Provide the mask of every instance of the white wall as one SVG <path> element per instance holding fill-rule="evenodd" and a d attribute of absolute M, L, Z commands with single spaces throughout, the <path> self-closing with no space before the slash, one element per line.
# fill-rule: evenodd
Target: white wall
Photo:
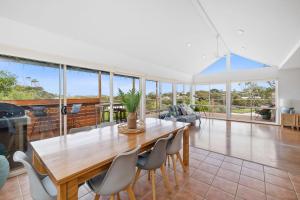
<path fill-rule="evenodd" d="M 77 40 L 59 35 L 11 20 L 0 17 L 0 25 L 1 29 L 0 34 L 0 54 L 26 58 L 56 63 L 76 66 L 86 68 L 109 71 L 117 73 L 134 75 L 137 76 L 143 76 L 150 79 L 158 79 L 173 82 L 185 82 L 189 83 L 193 80 L 191 75 L 176 71 L 164 66 L 146 62 L 145 61 L 106 49 Z"/>
<path fill-rule="evenodd" d="M 294 69 L 280 70 L 278 74 L 279 94 L 279 99 L 283 98 L 285 99 L 289 99 L 293 101 L 293 105 L 298 113 L 300 113 L 300 68 L 296 69 Z"/>

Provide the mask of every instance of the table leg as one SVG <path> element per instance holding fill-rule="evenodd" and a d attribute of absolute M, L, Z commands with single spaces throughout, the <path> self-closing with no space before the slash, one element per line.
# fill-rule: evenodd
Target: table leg
<path fill-rule="evenodd" d="M 69 181 L 67 184 L 67 194 L 68 200 L 78 200 L 78 184 L 77 179 L 76 179 Z"/>
<path fill-rule="evenodd" d="M 183 140 L 183 162 L 185 166 L 188 166 L 189 164 L 189 127 L 185 127 L 184 129 Z"/>
<path fill-rule="evenodd" d="M 67 185 L 65 184 L 60 184 L 62 185 L 58 185 L 57 188 L 57 200 L 67 200 Z"/>

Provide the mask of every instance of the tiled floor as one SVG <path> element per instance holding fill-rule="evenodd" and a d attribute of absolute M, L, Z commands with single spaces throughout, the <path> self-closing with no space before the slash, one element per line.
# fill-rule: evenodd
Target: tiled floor
<path fill-rule="evenodd" d="M 168 169 L 169 179 L 172 186 L 172 192 L 168 193 L 163 184 L 162 178 L 157 170 L 157 200 L 183 199 L 190 200 L 232 200 L 258 200 L 262 199 L 269 200 L 297 200 L 297 192 L 300 200 L 300 176 L 294 175 L 288 172 L 265 166 L 255 163 L 231 157 L 197 148 L 190 147 L 190 166 L 187 172 L 183 172 L 178 162 L 178 173 L 180 185 L 177 189 L 175 185 L 174 177 L 172 169 Z M 17 177 L 9 179 L 5 186 L 0 190 L 0 200 L 31 200 L 27 175 L 22 175 Z M 137 199 L 145 200 L 152 199 L 151 185 L 145 172 L 138 181 L 134 189 L 135 194 Z M 94 195 L 85 185 L 80 188 L 79 196 L 81 200 L 88 200 L 93 199 Z M 121 199 L 128 199 L 127 194 L 122 191 Z"/>
<path fill-rule="evenodd" d="M 264 164 L 295 173 L 300 174 L 300 131 L 291 130 L 290 128 L 282 128 L 279 126 L 230 121 L 211 119 L 202 119 L 201 129 L 198 125 L 191 127 L 191 146 L 197 147 L 231 156 Z"/>

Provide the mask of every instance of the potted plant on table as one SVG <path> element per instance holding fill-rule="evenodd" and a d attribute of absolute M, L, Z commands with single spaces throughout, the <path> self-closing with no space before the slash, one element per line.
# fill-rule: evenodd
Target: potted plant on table
<path fill-rule="evenodd" d="M 137 91 L 134 90 L 136 89 L 132 89 L 125 93 L 120 89 L 119 90 L 119 94 L 121 101 L 121 102 L 127 111 L 128 113 L 127 119 L 127 123 L 128 129 L 136 129 L 137 127 L 137 110 L 139 106 L 141 96 L 141 92 Z"/>

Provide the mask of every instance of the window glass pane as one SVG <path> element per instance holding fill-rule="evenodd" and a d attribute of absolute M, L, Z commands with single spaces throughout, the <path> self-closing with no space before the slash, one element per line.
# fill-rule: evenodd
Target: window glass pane
<path fill-rule="evenodd" d="M 67 70 L 67 98 L 97 98 L 98 96 L 99 90 L 98 84 L 99 86 L 98 77 L 98 72 L 93 70 L 89 70 L 80 68 L 72 67 L 68 67 Z"/>
<path fill-rule="evenodd" d="M 275 92 L 276 86 L 275 88 L 276 81 L 272 80 L 270 81 L 253 81 L 236 83 L 232 83 L 231 87 L 232 87 L 231 95 L 232 99 L 232 107 L 231 114 L 233 119 L 244 120 L 248 121 L 252 120 L 257 121 L 261 121 L 276 122 L 276 109 L 275 98 L 276 90 Z"/>
<path fill-rule="evenodd" d="M 0 56 L 0 143 L 0 155 L 6 156 L 9 162 L 11 171 L 23 166 L 13 161 L 13 154 L 17 151 L 23 151 L 29 155 L 33 152 L 28 142 L 61 135 L 59 127 L 60 123 L 59 94 L 59 85 L 60 73 L 59 65 L 17 58 L 3 56 Z"/>
<path fill-rule="evenodd" d="M 135 86 L 135 89 L 138 90 L 139 88 L 139 81 L 137 78 L 128 76 L 120 75 L 114 75 L 113 80 L 113 89 L 114 103 L 120 103 L 119 90 L 120 89 L 125 93 L 129 92 L 129 90 L 133 89 L 133 86 Z"/>
<path fill-rule="evenodd" d="M 110 95 L 110 76 L 109 72 L 101 72 L 101 104 L 104 103 L 109 103 Z"/>
<path fill-rule="evenodd" d="M 146 112 L 155 111 L 159 110 L 158 109 L 158 105 L 157 86 L 157 81 L 146 80 Z"/>
<path fill-rule="evenodd" d="M 231 54 L 230 56 L 231 62 L 231 69 L 234 70 L 252 69 L 262 68 L 266 67 L 270 67 L 269 66 L 259 62 L 257 62 L 253 60 L 245 58 L 241 56 L 235 54 Z"/>
<path fill-rule="evenodd" d="M 184 104 L 188 104 L 192 103 L 190 101 L 190 85 L 181 84 L 177 84 L 176 87 L 176 103 L 179 104 L 186 103 Z"/>
<path fill-rule="evenodd" d="M 211 105 L 226 105 L 226 85 L 224 84 L 212 84 L 210 87 L 210 99 Z"/>
<path fill-rule="evenodd" d="M 0 95 L 0 99 L 5 100 L 11 100 L 34 99 L 57 99 L 59 91 L 59 70 L 58 65 L 53 65 L 51 64 L 47 65 L 43 63 L 20 60 L 1 58 L 0 61 L 0 74 L 2 82 L 1 86 Z"/>
<path fill-rule="evenodd" d="M 226 71 L 226 56 L 224 56 L 220 58 L 201 72 L 201 74 L 211 74 L 218 73 Z"/>
<path fill-rule="evenodd" d="M 196 85 L 195 88 L 195 103 L 199 105 L 209 105 L 209 85 Z"/>
<path fill-rule="evenodd" d="M 161 110 L 166 110 L 172 105 L 173 93 L 172 87 L 172 83 L 160 83 L 161 85 L 161 93 L 160 91 L 161 97 L 160 97 L 161 99 Z"/>

